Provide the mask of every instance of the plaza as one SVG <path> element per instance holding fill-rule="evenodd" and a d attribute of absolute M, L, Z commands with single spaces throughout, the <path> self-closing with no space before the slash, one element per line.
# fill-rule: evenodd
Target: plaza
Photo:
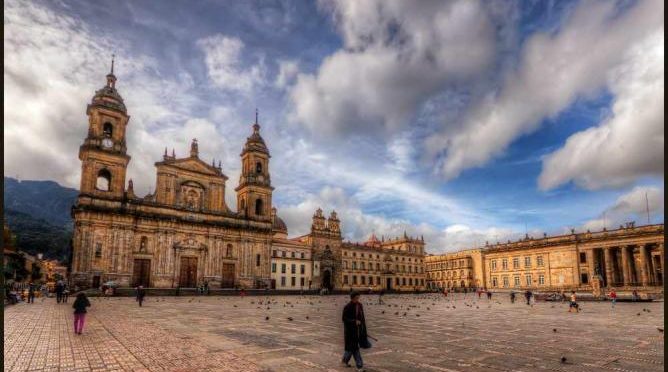
<path fill-rule="evenodd" d="M 33 304 L 19 304 L 5 308 L 4 358 L 5 371 L 104 371 L 108 370 L 145 371 L 293 371 L 306 370 L 341 371 L 352 370 L 339 366 L 343 345 L 341 311 L 349 297 L 342 295 L 327 296 L 250 296 L 244 297 L 210 296 L 148 297 L 142 308 L 130 297 L 92 298 L 83 335 L 74 335 L 71 304 L 56 304 L 55 299 L 38 300 Z M 641 303 L 619 303 L 613 310 L 608 302 L 581 302 L 581 313 L 568 313 L 568 302 L 538 302 L 532 307 L 525 304 L 521 295 L 513 305 L 506 294 L 495 293 L 491 301 L 471 294 L 445 298 L 441 295 L 385 295 L 383 305 L 378 305 L 378 295 L 362 295 L 369 334 L 378 340 L 371 349 L 362 351 L 366 370 L 371 371 L 521 371 L 544 370 L 575 371 L 662 371 L 664 366 L 663 302 Z"/>

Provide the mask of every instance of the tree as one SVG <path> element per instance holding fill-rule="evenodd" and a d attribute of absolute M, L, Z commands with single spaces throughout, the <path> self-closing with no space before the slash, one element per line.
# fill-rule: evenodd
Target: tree
<path fill-rule="evenodd" d="M 4 275 L 6 279 L 14 279 L 19 282 L 24 280 L 28 276 L 29 272 L 25 267 L 25 259 L 22 255 L 18 255 L 8 259 L 7 265 L 5 265 L 4 270 Z"/>

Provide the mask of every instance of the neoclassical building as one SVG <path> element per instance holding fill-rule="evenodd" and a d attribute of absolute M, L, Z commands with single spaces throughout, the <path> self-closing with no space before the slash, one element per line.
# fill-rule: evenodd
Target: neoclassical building
<path fill-rule="evenodd" d="M 225 204 L 225 188 L 228 178 L 222 171 L 221 164 L 208 164 L 199 157 L 197 140 L 193 140 L 189 154 L 180 158 L 166 150 L 161 161 L 156 162 L 156 185 L 152 194 L 140 197 L 134 193 L 132 180 L 126 181 L 127 167 L 131 159 L 126 146 L 126 131 L 130 117 L 116 86 L 113 64 L 105 85 L 96 92 L 87 108 L 88 132 L 79 150 L 82 169 L 79 196 L 71 211 L 74 221 L 72 276 L 73 282 L 83 287 L 95 287 L 111 279 L 123 286 L 143 285 L 149 287 L 193 287 L 206 281 L 213 287 L 262 287 L 270 285 L 270 256 L 273 233 L 271 220 L 272 190 L 269 168 L 270 154 L 260 133 L 260 125 L 255 122 L 240 155 L 242 170 L 236 192 L 237 205 L 235 212 Z"/>
<path fill-rule="evenodd" d="M 593 290 L 596 285 L 603 288 L 636 289 L 650 291 L 661 290 L 664 276 L 663 266 L 664 254 L 664 224 L 637 226 L 630 223 L 613 230 L 577 233 L 573 230 L 570 234 L 535 239 L 528 236 L 519 241 L 487 245 L 483 248 L 426 257 L 429 288 L 447 288 L 467 286 L 478 286 L 502 290 L 520 289 L 549 290 Z"/>

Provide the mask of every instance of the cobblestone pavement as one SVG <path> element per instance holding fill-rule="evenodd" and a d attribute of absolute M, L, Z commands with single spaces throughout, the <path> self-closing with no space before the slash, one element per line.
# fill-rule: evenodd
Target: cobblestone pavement
<path fill-rule="evenodd" d="M 71 305 L 58 305 L 51 299 L 31 305 L 21 304 L 5 308 L 5 371 L 54 370 L 249 371 L 259 370 L 288 371 L 314 370 L 351 371 L 339 366 L 343 342 L 341 312 L 348 296 L 273 296 L 269 297 L 171 297 L 149 298 L 141 308 L 130 298 L 93 299 L 83 336 L 73 335 Z M 369 334 L 378 339 L 372 349 L 362 351 L 367 371 L 478 371 L 487 370 L 520 371 L 548 370 L 561 371 L 663 371 L 664 334 L 656 328 L 663 328 L 663 302 L 647 303 L 618 303 L 614 311 L 608 303 L 583 302 L 581 314 L 569 313 L 567 303 L 540 302 L 531 308 L 520 301 L 510 304 L 505 294 L 491 300 L 473 298 L 470 293 L 465 301 L 460 293 L 455 301 L 435 295 L 385 295 L 385 305 L 377 305 L 377 296 L 363 296 Z"/>

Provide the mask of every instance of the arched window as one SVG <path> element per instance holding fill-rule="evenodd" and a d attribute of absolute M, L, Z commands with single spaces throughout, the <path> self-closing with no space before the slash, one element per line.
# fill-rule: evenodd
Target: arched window
<path fill-rule="evenodd" d="M 101 169 L 98 173 L 96 183 L 96 188 L 97 190 L 106 191 L 110 191 L 111 181 L 111 173 L 106 169 Z"/>
<path fill-rule="evenodd" d="M 255 204 L 255 214 L 260 216 L 263 215 L 263 203 L 262 199 L 257 198 Z"/>
<path fill-rule="evenodd" d="M 256 173 L 260 174 L 261 172 L 262 174 L 262 163 L 260 162 L 256 162 Z"/>
<path fill-rule="evenodd" d="M 113 134 L 113 126 L 111 123 L 107 122 L 105 122 L 103 126 L 103 135 L 108 138 L 111 138 Z"/>
<path fill-rule="evenodd" d="M 226 248 L 226 257 L 232 257 L 233 255 L 233 246 L 230 244 L 228 244 Z"/>
<path fill-rule="evenodd" d="M 140 246 L 139 251 L 143 253 L 145 253 L 147 250 L 147 242 L 148 240 L 146 236 L 142 236 L 140 243 Z"/>

